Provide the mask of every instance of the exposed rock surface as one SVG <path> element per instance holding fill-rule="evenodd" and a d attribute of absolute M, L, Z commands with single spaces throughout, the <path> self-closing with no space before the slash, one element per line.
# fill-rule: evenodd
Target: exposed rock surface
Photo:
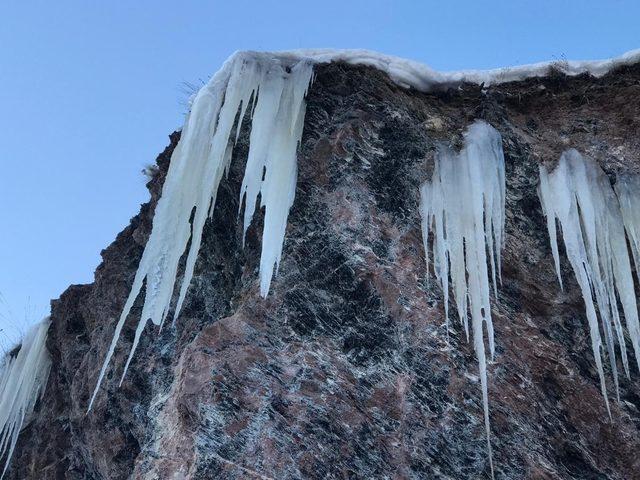
<path fill-rule="evenodd" d="M 175 328 L 148 326 L 122 387 L 116 387 L 133 337 L 134 318 L 130 318 L 92 412 L 85 414 L 89 399 L 151 227 L 152 215 L 178 134 L 158 159 L 158 172 L 149 184 L 151 199 L 105 252 L 93 284 L 72 286 L 53 304 L 48 345 L 54 361 L 46 395 L 20 438 L 7 478 L 14 479 L 374 479 L 489 478 L 476 357 L 457 322 L 447 345 L 441 292 L 434 281 L 427 283 L 418 209 L 419 184 L 430 176 L 437 142 L 459 143 L 463 129 L 477 117 L 489 121 L 503 136 L 507 178 L 507 213 L 502 286 L 493 308 L 497 353 L 489 368 L 489 394 L 496 479 L 640 479 L 640 373 L 633 371 L 631 380 L 621 379 L 621 403 L 612 402 L 612 419 L 608 419 L 591 351 L 582 298 L 565 256 L 561 259 L 566 287 L 563 294 L 557 283 L 543 217 L 536 191 L 539 163 L 554 164 L 563 150 L 572 146 L 596 159 L 613 180 L 616 172 L 640 172 L 640 65 L 619 69 L 602 78 L 551 76 L 487 88 L 468 85 L 431 95 L 398 87 L 377 70 L 337 63 L 319 66 L 309 96 L 295 204 L 290 214 L 282 264 L 266 301 L 257 294 L 261 220 L 249 229 L 246 248 L 241 250 L 241 223 L 237 222 L 238 198 L 248 135 L 242 135 L 228 180 L 222 183 L 214 216 L 208 226 L 187 301 Z M 137 304 L 131 317 L 141 314 Z"/>

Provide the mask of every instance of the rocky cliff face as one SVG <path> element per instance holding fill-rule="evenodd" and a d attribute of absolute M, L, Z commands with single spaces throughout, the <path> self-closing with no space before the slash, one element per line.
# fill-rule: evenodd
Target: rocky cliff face
<path fill-rule="evenodd" d="M 592 355 L 583 304 L 573 273 L 563 256 L 565 293 L 558 287 L 537 189 L 539 163 L 553 164 L 565 148 L 574 147 L 596 159 L 612 179 L 617 172 L 640 172 L 640 65 L 623 67 L 598 80 L 586 75 L 571 78 L 552 72 L 548 77 L 484 88 L 472 85 L 430 94 L 400 88 L 375 69 L 335 63 L 316 67 L 317 77 L 309 93 L 295 204 L 290 214 L 281 266 L 266 300 L 257 294 L 261 222 L 254 222 L 241 249 L 242 226 L 237 222 L 238 197 L 247 147 L 246 124 L 227 180 L 222 183 L 214 216 L 206 227 L 203 245 L 183 312 L 175 327 L 161 330 L 149 324 L 122 387 L 118 383 L 134 332 L 133 317 L 126 328 L 92 412 L 85 411 L 149 232 L 154 211 L 178 132 L 158 159 L 158 173 L 149 183 L 150 201 L 105 251 L 93 284 L 72 286 L 53 304 L 48 346 L 54 360 L 46 395 L 21 436 L 7 478 L 14 479 L 372 479 L 489 478 L 477 366 L 473 349 L 456 321 L 447 344 L 441 293 L 436 283 L 427 281 L 418 210 L 419 184 L 430 176 L 437 142 L 460 143 L 462 130 L 475 119 L 485 119 L 502 134 L 506 165 L 507 205 L 502 287 L 493 306 L 497 356 L 489 367 L 489 394 L 496 479 L 640 479 L 640 373 L 621 381 L 621 402 L 612 401 L 612 419 L 607 416 Z M 140 316 L 140 305 L 135 306 L 131 317 Z"/>

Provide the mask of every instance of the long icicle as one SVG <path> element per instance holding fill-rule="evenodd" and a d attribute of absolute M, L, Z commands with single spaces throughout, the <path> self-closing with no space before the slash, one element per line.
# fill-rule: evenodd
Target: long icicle
<path fill-rule="evenodd" d="M 255 209 L 256 198 L 260 192 L 265 211 L 260 268 L 260 291 L 263 296 L 267 295 L 272 277 L 280 261 L 288 213 L 294 198 L 297 173 L 296 153 L 301 137 L 305 111 L 305 96 L 312 77 L 313 65 L 312 60 L 281 57 L 252 52 L 233 55 L 218 73 L 195 96 L 179 142 L 172 156 L 170 166 L 154 216 L 152 231 L 142 256 L 131 290 L 121 314 L 89 404 L 90 411 L 105 374 L 124 324 L 145 282 L 146 289 L 142 313 L 122 376 L 124 378 L 147 321 L 162 326 L 169 312 L 180 259 L 191 240 L 177 302 L 174 310 L 173 321 L 179 316 L 194 271 L 205 223 L 214 209 L 219 184 L 229 168 L 233 143 L 237 139 L 241 121 L 252 99 L 254 103 L 249 152 L 242 189 L 245 204 L 244 231 L 248 228 Z"/>
<path fill-rule="evenodd" d="M 26 419 L 32 412 L 37 401 L 44 393 L 50 370 L 51 362 L 46 346 L 47 335 L 50 324 L 49 318 L 45 318 L 42 322 L 35 325 L 28 331 L 23 340 L 19 350 L 15 355 L 9 354 L 4 358 L 0 367 L 0 458 L 5 456 L 5 463 L 0 479 L 4 476 L 7 470 L 21 430 Z"/>
<path fill-rule="evenodd" d="M 488 124 L 482 121 L 475 121 L 464 134 L 465 144 L 461 152 L 457 155 L 444 145 L 436 153 L 434 174 L 431 181 L 422 184 L 420 209 L 425 250 L 425 258 L 429 258 L 428 235 L 433 232 L 432 250 L 435 274 L 444 294 L 446 319 L 448 328 L 448 294 L 450 276 L 459 319 L 464 326 L 468 340 L 469 334 L 467 310 L 471 312 L 473 342 L 479 366 L 488 454 L 492 478 L 494 474 L 490 434 L 486 357 L 482 324 L 486 325 L 490 354 L 493 359 L 495 349 L 490 300 L 489 262 L 494 292 L 497 296 L 496 278 L 501 278 L 500 271 L 505 215 L 505 183 L 504 160 L 500 134 Z"/>
<path fill-rule="evenodd" d="M 589 327 L 593 353 L 600 380 L 600 386 L 609 415 L 610 411 L 602 361 L 600 327 L 603 332 L 616 395 L 619 400 L 618 374 L 616 362 L 616 340 L 625 374 L 630 376 L 623 329 L 618 308 L 618 298 L 622 308 L 637 360 L 640 354 L 638 314 L 624 225 L 626 224 L 633 251 L 635 230 L 633 220 L 637 215 L 634 210 L 637 204 L 632 203 L 635 190 L 632 178 L 620 180 L 616 186 L 619 199 L 615 195 L 608 178 L 595 161 L 582 155 L 573 148 L 563 153 L 555 170 L 550 174 L 544 166 L 540 167 L 539 195 L 547 224 L 556 271 L 562 287 L 556 229 L 556 218 L 560 223 L 567 257 L 575 274 L 584 300 Z"/>

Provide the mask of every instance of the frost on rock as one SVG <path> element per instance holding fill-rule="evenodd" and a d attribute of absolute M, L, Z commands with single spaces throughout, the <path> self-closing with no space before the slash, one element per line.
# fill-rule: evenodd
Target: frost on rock
<path fill-rule="evenodd" d="M 162 326 L 169 312 L 180 259 L 189 245 L 184 272 L 173 316 L 174 322 L 179 314 L 192 278 L 206 220 L 213 213 L 218 187 L 229 168 L 233 146 L 238 139 L 241 122 L 250 106 L 251 124 L 250 145 L 241 193 L 241 205 L 245 205 L 243 222 L 245 233 L 252 220 L 258 193 L 265 211 L 260 268 L 260 291 L 263 297 L 267 295 L 272 277 L 279 264 L 289 210 L 294 200 L 297 172 L 296 151 L 301 138 L 305 111 L 305 96 L 313 75 L 313 64 L 310 60 L 264 53 L 246 52 L 233 55 L 202 89 L 194 97 L 177 146 L 172 155 L 169 170 L 154 215 L 152 231 L 142 256 L 131 290 L 120 317 L 90 403 L 90 409 L 106 371 L 125 321 L 145 282 L 146 286 L 143 308 L 133 343 L 122 377 L 126 372 L 147 320 Z"/>
<path fill-rule="evenodd" d="M 596 162 L 572 149 L 563 153 L 555 170 L 550 174 L 544 166 L 540 167 L 539 194 L 547 224 L 557 275 L 562 286 L 556 228 L 556 218 L 561 227 L 567 257 L 576 276 L 585 304 L 593 352 L 607 409 L 610 413 L 602 362 L 602 339 L 600 330 L 602 330 L 616 392 L 619 399 L 616 357 L 616 339 L 625 374 L 630 375 L 623 329 L 618 308 L 620 302 L 637 361 L 640 359 L 638 315 L 629 255 L 625 235 L 625 223 L 634 254 L 637 258 L 638 211 L 637 182 L 630 178 L 620 180 L 616 188 L 620 197 L 620 203 L 611 186 L 608 178 Z"/>
<path fill-rule="evenodd" d="M 51 364 L 49 354 L 46 348 L 46 341 L 50 320 L 46 318 L 28 331 L 17 353 L 9 352 L 0 366 L 0 458 L 5 457 L 5 464 L 0 478 L 6 473 L 19 435 L 26 418 L 31 414 L 37 401 L 42 395 L 46 386 Z"/>
<path fill-rule="evenodd" d="M 448 324 L 449 277 L 451 281 L 458 316 L 464 327 L 468 340 L 469 332 L 467 311 L 470 310 L 474 346 L 479 364 L 486 432 L 490 463 L 493 472 L 491 452 L 485 346 L 482 325 L 486 324 L 489 348 L 492 358 L 494 354 L 494 339 L 490 301 L 489 264 L 494 293 L 497 297 L 496 276 L 500 276 L 500 255 L 503 239 L 505 212 L 505 175 L 501 136 L 494 128 L 482 121 L 477 121 L 468 128 L 464 135 L 464 147 L 459 155 L 444 146 L 437 151 L 432 179 L 421 186 L 420 212 L 422 219 L 422 230 L 427 262 L 429 258 L 428 237 L 431 232 L 433 237 L 432 250 L 435 274 L 444 294 L 445 317 Z"/>

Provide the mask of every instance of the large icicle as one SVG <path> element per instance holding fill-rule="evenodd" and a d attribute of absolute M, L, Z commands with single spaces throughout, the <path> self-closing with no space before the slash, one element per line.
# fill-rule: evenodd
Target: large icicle
<path fill-rule="evenodd" d="M 619 201 L 623 222 L 635 265 L 636 275 L 640 280 L 640 176 L 636 175 L 619 175 L 614 187 Z M 628 279 L 628 286 L 622 292 L 618 288 L 618 293 L 621 298 L 634 351 L 638 368 L 640 371 L 640 327 L 638 323 L 638 316 L 635 310 L 628 314 L 625 305 L 630 309 L 636 305 L 633 286 Z M 630 325 L 628 315 L 631 315 L 632 321 Z"/>
<path fill-rule="evenodd" d="M 8 468 L 18 437 L 26 418 L 31 414 L 37 401 L 44 393 L 50 369 L 51 362 L 46 346 L 47 333 L 51 321 L 46 317 L 42 322 L 32 327 L 25 336 L 17 354 L 10 353 L 4 358 L 0 368 L 0 458 L 6 455 L 5 463 L 0 479 L 4 476 Z"/>
<path fill-rule="evenodd" d="M 215 206 L 218 187 L 230 164 L 232 147 L 249 104 L 253 103 L 249 152 L 241 193 L 245 200 L 244 231 L 249 227 L 253 214 L 258 193 L 265 211 L 260 268 L 260 291 L 263 296 L 267 295 L 271 279 L 280 260 L 288 213 L 294 198 L 297 173 L 296 152 L 301 136 L 305 110 L 304 98 L 312 77 L 313 65 L 311 60 L 246 51 L 232 56 L 218 73 L 196 94 L 172 158 L 161 196 L 156 208 L 152 230 L 137 271 L 131 291 L 122 312 L 89 405 L 90 410 L 106 371 L 125 321 L 146 280 L 146 289 L 142 314 L 136 330 L 134 341 L 122 375 L 124 377 L 148 318 L 156 325 L 162 325 L 169 311 L 180 260 L 191 238 L 183 277 L 173 317 L 174 322 L 179 314 L 192 277 L 201 242 L 204 224 Z"/>
<path fill-rule="evenodd" d="M 615 349 L 616 336 L 624 370 L 629 376 L 629 370 L 624 335 L 618 310 L 618 300 L 621 305 L 637 360 L 640 354 L 638 341 L 640 333 L 634 287 L 620 205 L 605 173 L 593 160 L 572 149 L 563 153 L 555 170 L 550 174 L 544 166 L 540 167 L 539 195 L 547 223 L 557 274 L 562 287 L 556 229 L 556 218 L 560 223 L 567 257 L 576 276 L 585 304 L 590 331 L 593 352 L 607 409 L 610 414 L 602 362 L 600 328 L 603 333 L 617 396 L 618 392 L 618 376 Z M 633 184 L 622 181 L 618 187 L 633 246 L 634 220 L 637 216 L 632 196 Z M 596 313 L 596 304 L 600 315 L 600 327 Z"/>
<path fill-rule="evenodd" d="M 640 277 L 640 175 L 620 175 L 617 179 L 614 188 L 619 200 L 623 221 L 631 248 L 636 270 Z"/>
<path fill-rule="evenodd" d="M 491 449 L 485 348 L 483 336 L 483 323 L 486 324 L 490 354 L 494 356 L 494 340 L 490 301 L 489 262 L 494 291 L 497 295 L 496 277 L 500 271 L 500 255 L 503 239 L 505 212 L 505 175 L 501 136 L 494 128 L 482 121 L 477 121 L 466 130 L 464 147 L 458 155 L 443 145 L 437 152 L 432 180 L 422 185 L 420 209 L 426 258 L 428 259 L 428 234 L 433 233 L 432 248 L 435 274 L 444 294 L 445 316 L 448 324 L 448 314 L 449 276 L 451 280 L 459 319 L 463 323 L 468 339 L 469 335 L 467 312 L 469 307 L 471 314 L 474 346 L 479 364 L 487 443 L 492 475 L 493 466 Z"/>

